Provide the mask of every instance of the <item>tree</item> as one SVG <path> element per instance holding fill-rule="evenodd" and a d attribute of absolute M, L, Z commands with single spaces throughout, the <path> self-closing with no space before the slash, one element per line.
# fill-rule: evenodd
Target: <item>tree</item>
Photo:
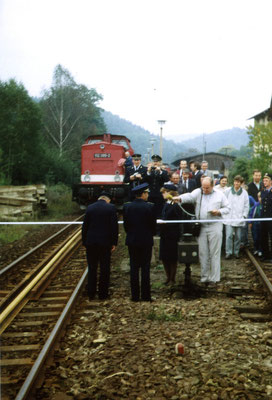
<path fill-rule="evenodd" d="M 103 133 L 105 126 L 100 115 L 100 110 L 96 105 L 103 97 L 97 93 L 95 89 L 88 89 L 86 86 L 77 84 L 69 72 L 59 64 L 55 69 L 53 79 L 53 85 L 49 90 L 45 90 L 40 104 L 43 112 L 43 124 L 46 132 L 52 143 L 57 147 L 60 158 L 65 150 L 71 152 L 75 147 L 80 155 L 79 149 L 82 143 L 82 135 L 85 138 L 90 135 L 98 133 Z"/>
<path fill-rule="evenodd" d="M 248 133 L 250 140 L 249 145 L 253 150 L 253 156 L 251 164 L 251 169 L 259 169 L 263 173 L 271 171 L 272 167 L 271 159 L 272 151 L 272 122 L 268 122 L 266 125 L 262 124 L 256 123 L 254 127 L 250 126 L 248 128 Z"/>
<path fill-rule="evenodd" d="M 35 181 L 40 172 L 37 166 L 42 155 L 42 150 L 40 144 L 41 115 L 39 105 L 33 101 L 22 84 L 18 84 L 13 78 L 7 82 L 0 81 L 0 134 L 1 161 L 2 182 L 13 184 L 23 184 Z"/>
<path fill-rule="evenodd" d="M 250 160 L 246 159 L 248 158 L 241 157 L 236 159 L 230 172 L 229 177 L 230 181 L 232 182 L 234 177 L 237 175 L 241 175 L 245 180 L 245 182 L 248 182 L 250 170 Z"/>
<path fill-rule="evenodd" d="M 248 133 L 250 140 L 248 145 L 254 148 L 254 154 L 257 155 L 262 155 L 265 153 L 271 154 L 272 152 L 272 122 L 268 122 L 266 125 L 262 124 L 256 123 L 254 127 L 250 126 L 248 128 L 247 135 Z"/>

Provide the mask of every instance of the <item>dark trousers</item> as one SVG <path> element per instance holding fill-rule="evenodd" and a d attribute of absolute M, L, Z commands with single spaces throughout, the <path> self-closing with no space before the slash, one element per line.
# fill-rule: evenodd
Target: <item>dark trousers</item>
<path fill-rule="evenodd" d="M 137 246 L 129 245 L 128 247 L 130 259 L 130 274 L 131 292 L 132 300 L 135 301 L 141 300 L 146 301 L 151 301 L 150 282 L 150 265 L 152 253 L 152 246 Z M 141 269 L 141 285 L 139 279 L 139 273 Z M 141 288 L 141 297 L 140 294 L 140 286 Z"/>
<path fill-rule="evenodd" d="M 100 267 L 100 271 L 98 287 L 98 294 L 100 299 L 108 298 L 108 293 L 110 277 L 110 270 L 111 250 L 111 246 L 106 246 L 100 245 L 94 244 L 96 245 L 89 245 L 86 249 L 87 253 L 88 271 L 88 294 L 91 298 L 95 296 L 97 288 L 97 274 L 98 264 Z"/>
<path fill-rule="evenodd" d="M 263 252 L 263 257 L 271 259 L 272 257 L 272 222 L 270 221 L 263 221 L 265 222 L 261 222 L 261 240 Z"/>
<path fill-rule="evenodd" d="M 261 222 L 259 221 L 255 221 L 257 222 L 252 222 L 252 236 L 254 244 L 254 250 L 262 252 L 261 232 Z"/>

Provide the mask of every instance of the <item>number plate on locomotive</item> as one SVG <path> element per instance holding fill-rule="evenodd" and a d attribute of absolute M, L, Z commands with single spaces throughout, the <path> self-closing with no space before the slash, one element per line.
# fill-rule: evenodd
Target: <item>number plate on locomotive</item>
<path fill-rule="evenodd" d="M 109 153 L 95 153 L 94 156 L 94 158 L 110 158 L 111 156 L 111 154 Z"/>

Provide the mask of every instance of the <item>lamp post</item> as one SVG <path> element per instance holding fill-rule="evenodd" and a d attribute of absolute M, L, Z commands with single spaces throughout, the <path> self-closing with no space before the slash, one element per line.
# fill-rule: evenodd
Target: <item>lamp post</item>
<path fill-rule="evenodd" d="M 148 164 L 150 160 L 150 154 L 151 148 L 147 148 L 147 160 Z"/>
<path fill-rule="evenodd" d="M 152 155 L 154 155 L 154 144 L 156 140 L 154 139 L 150 139 L 150 143 L 152 148 Z"/>
<path fill-rule="evenodd" d="M 163 149 L 162 136 L 163 126 L 166 122 L 166 120 L 158 120 L 158 122 L 160 126 L 160 157 L 162 158 Z"/>

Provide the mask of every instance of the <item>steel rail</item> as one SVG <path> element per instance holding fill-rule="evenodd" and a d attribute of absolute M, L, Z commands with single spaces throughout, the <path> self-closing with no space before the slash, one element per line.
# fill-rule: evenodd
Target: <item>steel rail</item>
<path fill-rule="evenodd" d="M 248 249 L 245 249 L 247 255 L 255 267 L 259 274 L 265 286 L 269 293 L 271 298 L 272 298 L 272 285 L 269 279 L 268 279 L 261 266 L 256 259 Z"/>
<path fill-rule="evenodd" d="M 63 247 L 44 267 L 17 296 L 2 312 L 0 315 L 0 324 L 2 324 L 9 315 L 18 305 L 34 287 L 40 280 L 49 270 L 52 266 L 60 257 L 71 245 L 71 244 L 77 240 L 80 240 L 81 230 L 79 230 Z"/>
<path fill-rule="evenodd" d="M 49 355 L 58 339 L 67 319 L 69 316 L 79 294 L 85 282 L 88 272 L 87 267 L 79 282 L 73 292 L 68 302 L 58 320 L 46 342 L 38 356 L 29 373 L 25 381 L 17 395 L 15 400 L 20 400 L 29 399 L 28 395 L 35 386 L 35 383 L 39 376 L 39 374 L 46 361 L 47 356 Z"/>
<path fill-rule="evenodd" d="M 67 225 L 59 231 L 54 234 L 38 245 L 31 249 L 26 253 L 21 256 L 2 269 L 0 271 L 0 277 L 3 275 L 20 262 L 25 259 L 30 255 L 34 253 L 38 250 L 42 248 L 43 246 L 47 244 L 61 234 L 71 226 L 71 223 L 70 225 L 68 221 L 67 224 Z M 77 221 L 83 217 L 83 215 L 74 220 Z"/>

